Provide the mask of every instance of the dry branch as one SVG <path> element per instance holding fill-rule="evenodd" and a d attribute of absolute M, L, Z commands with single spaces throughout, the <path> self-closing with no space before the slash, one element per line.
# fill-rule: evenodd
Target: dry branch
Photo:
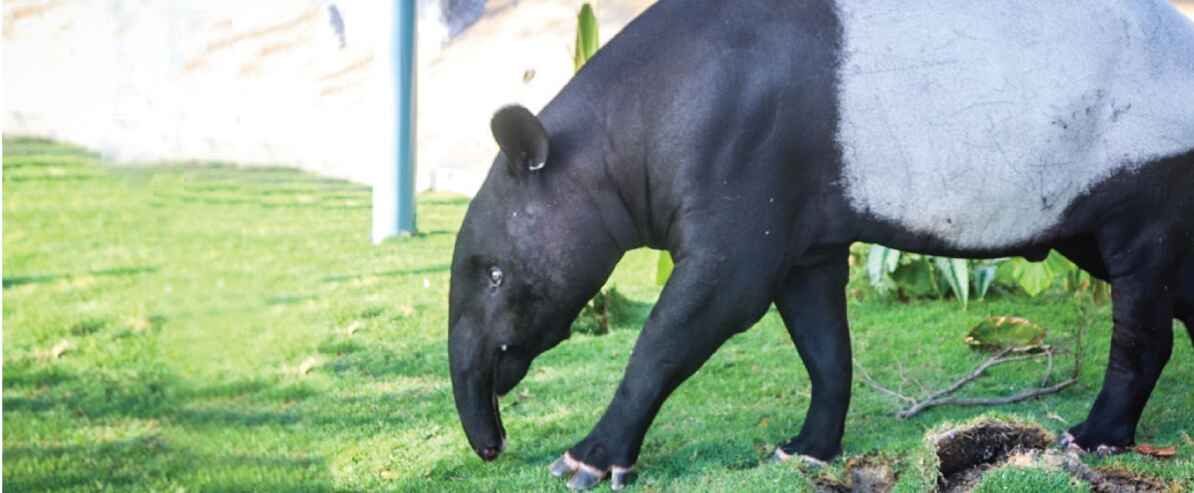
<path fill-rule="evenodd" d="M 895 398 L 915 404 L 917 400 L 899 393 L 893 390 L 887 388 L 879 384 L 873 380 L 861 365 L 858 365 L 857 368 L 864 382 L 876 390 Z"/>
<path fill-rule="evenodd" d="M 947 405 L 968 406 L 993 405 L 1004 405 L 1058 392 L 1077 382 L 1077 378 L 1070 378 L 1053 386 L 1033 388 L 1013 395 L 997 398 L 975 398 L 971 399 L 957 398 L 941 398 L 923 401 L 897 413 L 898 418 L 904 419 L 912 417 L 928 408 Z"/>
<path fill-rule="evenodd" d="M 986 359 L 973 370 L 947 387 L 919 400 L 882 386 L 872 379 L 863 367 L 857 367 L 862 378 L 867 385 L 880 392 L 911 404 L 895 414 L 903 420 L 912 417 L 929 408 L 947 405 L 974 406 L 981 405 L 999 405 L 1012 403 L 1058 392 L 1077 382 L 1076 375 L 1062 382 L 1052 385 L 1048 385 L 1053 368 L 1053 357 L 1055 350 L 1051 347 L 1046 346 L 1039 348 L 1007 348 Z M 1046 357 L 1046 371 L 1039 386 L 1013 395 L 993 398 L 955 398 L 950 396 L 968 384 L 978 379 L 991 368 L 1004 364 L 1041 357 Z M 1040 352 L 1029 353 L 1036 350 Z"/>
<path fill-rule="evenodd" d="M 908 407 L 897 412 L 896 416 L 902 419 L 910 418 L 929 408 L 948 405 L 966 406 L 997 405 L 1009 404 L 1045 395 L 1056 393 L 1076 383 L 1080 374 L 1082 361 L 1084 354 L 1083 335 L 1093 323 L 1093 313 L 1091 307 L 1084 304 L 1080 306 L 1080 315 L 1083 321 L 1074 335 L 1074 365 L 1070 377 L 1063 381 L 1050 385 L 1054 368 L 1054 358 L 1056 350 L 1050 346 L 1039 346 L 1019 348 L 1005 348 L 982 362 L 973 370 L 947 387 L 919 400 L 881 385 L 872 378 L 861 365 L 855 364 L 863 382 L 877 391 L 910 404 Z M 1039 357 L 1046 357 L 1044 374 L 1036 387 L 1007 396 L 984 398 L 963 398 L 949 397 L 955 392 L 982 376 L 989 369 L 1000 365 Z"/>

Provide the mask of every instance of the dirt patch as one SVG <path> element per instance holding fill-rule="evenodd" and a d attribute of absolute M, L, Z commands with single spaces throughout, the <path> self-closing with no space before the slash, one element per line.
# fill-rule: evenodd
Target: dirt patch
<path fill-rule="evenodd" d="M 825 477 L 814 480 L 814 492 L 819 493 L 887 493 L 891 491 L 896 483 L 897 477 L 892 467 L 884 461 L 871 457 L 851 458 L 847 463 L 846 468 L 848 477 L 845 482 Z"/>
<path fill-rule="evenodd" d="M 1091 468 L 1081 461 L 1078 455 L 1053 448 L 1044 450 L 1032 450 L 1016 452 L 1007 458 L 1006 465 L 1020 467 L 1037 467 L 1063 470 L 1075 478 L 1089 483 L 1095 493 L 1156 493 L 1168 491 L 1167 485 L 1158 480 L 1138 475 L 1122 469 L 1114 468 Z"/>
<path fill-rule="evenodd" d="M 949 430 L 937 436 L 934 441 L 940 466 L 939 490 L 948 492 L 969 491 L 986 470 L 1005 461 L 1012 451 L 1034 449 L 1045 449 L 1052 441 L 1050 435 L 1042 429 L 1034 427 L 995 422 L 986 422 L 968 428 Z"/>
<path fill-rule="evenodd" d="M 1099 469 L 1093 471 L 1101 477 L 1091 482 L 1092 490 L 1097 493 L 1158 493 L 1168 491 L 1167 486 L 1162 482 L 1154 479 L 1136 475 L 1127 471 L 1119 469 Z"/>
<path fill-rule="evenodd" d="M 968 492 L 976 487 L 987 472 L 1000 467 L 1034 467 L 1063 471 L 1075 478 L 1090 484 L 1092 491 L 1099 493 L 1157 493 L 1167 491 L 1167 485 L 1162 481 L 1137 475 L 1125 470 L 1112 468 L 1089 468 L 1077 454 L 1052 447 L 1053 441 L 1049 433 L 1038 427 L 1000 422 L 984 422 L 972 426 L 948 430 L 932 438 L 940 464 L 938 490 L 945 493 Z"/>

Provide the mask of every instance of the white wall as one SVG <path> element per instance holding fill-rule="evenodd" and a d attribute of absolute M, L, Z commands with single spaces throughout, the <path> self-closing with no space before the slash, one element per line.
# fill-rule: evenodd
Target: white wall
<path fill-rule="evenodd" d="M 4 2 L 3 49 L 4 133 L 47 136 L 88 146 L 113 158 L 135 162 L 170 160 L 224 161 L 255 165 L 286 165 L 367 183 L 379 166 L 389 165 L 391 85 L 389 41 L 392 2 L 377 0 L 271 0 L 267 2 L 235 0 L 172 1 L 148 0 L 12 0 Z M 436 9 L 422 8 L 430 17 L 419 24 L 424 48 L 435 49 L 447 34 Z M 344 47 L 332 21 L 329 6 L 335 5 L 343 19 Z"/>
<path fill-rule="evenodd" d="M 392 0 L 4 0 L 3 35 L 4 133 L 50 137 L 85 145 L 118 160 L 139 163 L 167 160 L 220 161 L 239 164 L 296 166 L 330 176 L 369 183 L 382 166 L 390 166 L 392 89 L 389 44 Z M 418 187 L 471 194 L 477 190 L 497 150 L 489 133 L 489 116 L 503 105 L 517 101 L 537 111 L 571 78 L 575 17 L 583 0 L 419 0 Z M 652 0 L 601 0 L 596 2 L 604 42 Z M 346 45 L 342 49 L 328 9 L 335 4 L 343 19 Z M 450 34 L 479 19 L 478 23 L 446 44 Z"/>

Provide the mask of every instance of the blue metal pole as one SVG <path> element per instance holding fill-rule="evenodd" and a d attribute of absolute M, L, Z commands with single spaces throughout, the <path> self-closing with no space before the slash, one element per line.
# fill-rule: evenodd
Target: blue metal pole
<path fill-rule="evenodd" d="M 392 59 L 394 74 L 394 130 L 393 161 L 381 175 L 373 188 L 373 242 L 378 243 L 392 236 L 408 236 L 416 233 L 415 212 L 415 171 L 416 151 L 415 147 L 416 83 L 415 73 L 416 35 L 416 18 L 415 0 L 394 0 L 394 24 L 392 46 Z"/>

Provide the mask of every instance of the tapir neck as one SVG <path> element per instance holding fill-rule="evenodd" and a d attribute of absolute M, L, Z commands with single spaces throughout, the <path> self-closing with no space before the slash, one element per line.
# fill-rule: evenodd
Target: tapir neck
<path fill-rule="evenodd" d="M 644 210 L 638 200 L 642 190 L 634 185 L 642 175 L 641 161 L 625 151 L 625 142 L 614 137 L 607 127 L 610 119 L 601 108 L 590 103 L 594 100 L 584 88 L 583 75 L 573 80 L 540 115 L 548 129 L 552 129 L 552 155 L 566 156 L 557 163 L 562 168 L 552 171 L 561 184 L 572 190 L 571 195 L 584 198 L 578 202 L 578 207 L 588 207 L 599 221 L 590 233 L 611 241 L 621 253 L 636 248 L 653 245 L 648 221 L 640 211 Z"/>

